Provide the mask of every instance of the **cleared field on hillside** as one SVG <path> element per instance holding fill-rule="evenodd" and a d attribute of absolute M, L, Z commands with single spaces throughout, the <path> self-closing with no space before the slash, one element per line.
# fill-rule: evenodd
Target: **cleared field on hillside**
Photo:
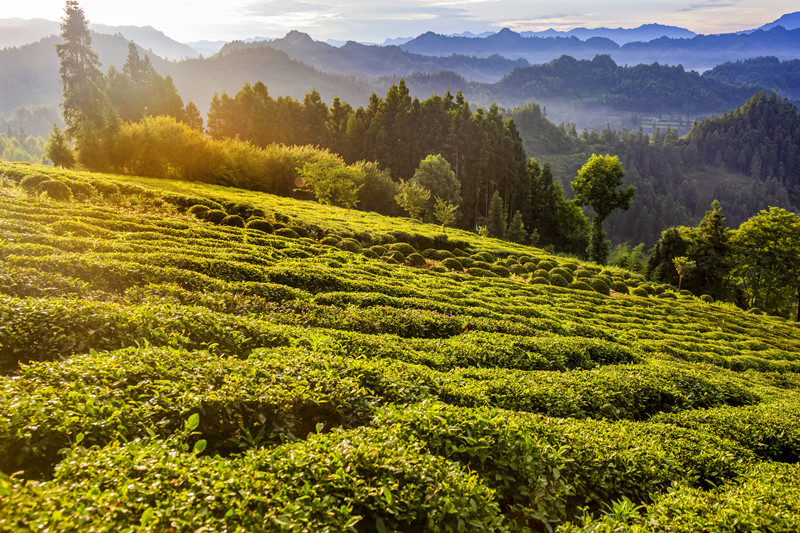
<path fill-rule="evenodd" d="M 74 173 L 34 166 L 0 163 L 0 496 L 0 530 L 163 531 L 549 531 L 792 531 L 800 521 L 800 326 L 782 319 L 752 314 L 644 282 L 635 275 L 457 231 L 245 191 L 187 183 Z"/>

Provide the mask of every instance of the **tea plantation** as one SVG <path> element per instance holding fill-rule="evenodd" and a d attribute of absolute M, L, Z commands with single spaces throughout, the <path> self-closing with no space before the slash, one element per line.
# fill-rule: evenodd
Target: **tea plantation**
<path fill-rule="evenodd" d="M 453 230 L 262 194 L 195 183 L 79 173 L 18 164 L 0 163 L 0 531 L 588 531 L 797 531 L 800 525 L 800 326 L 644 282 L 635 275 Z"/>

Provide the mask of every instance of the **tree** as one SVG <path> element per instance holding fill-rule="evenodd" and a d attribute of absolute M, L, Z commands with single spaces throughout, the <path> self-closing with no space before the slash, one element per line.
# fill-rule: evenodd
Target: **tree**
<path fill-rule="evenodd" d="M 303 186 L 311 189 L 319 202 L 325 204 L 353 208 L 359 203 L 359 190 L 363 186 L 364 176 L 358 168 L 350 167 L 340 158 L 332 154 L 324 153 L 323 157 L 311 162 L 305 163 L 298 173 L 304 182 Z"/>
<path fill-rule="evenodd" d="M 512 218 L 512 220 L 506 232 L 505 238 L 510 241 L 515 243 L 522 244 L 527 240 L 527 233 L 525 230 L 522 213 L 518 210 L 517 210 Z"/>
<path fill-rule="evenodd" d="M 434 218 L 444 227 L 456 221 L 456 212 L 459 206 L 457 205 L 453 205 L 449 202 L 437 196 L 435 199 L 433 211 Z"/>
<path fill-rule="evenodd" d="M 105 83 L 104 77 L 100 69 L 100 60 L 91 47 L 91 36 L 84 13 L 76 0 L 66 0 L 65 15 L 61 25 L 61 35 L 65 42 L 56 45 L 56 51 L 60 61 L 60 78 L 63 92 L 62 105 L 64 119 L 67 125 L 66 134 L 71 138 L 76 139 L 85 123 L 95 126 L 103 123 L 106 108 Z"/>
<path fill-rule="evenodd" d="M 793 306 L 800 302 L 800 216 L 780 208 L 772 207 L 747 220 L 735 231 L 731 241 L 735 249 L 735 259 L 732 274 L 747 298 L 747 304 L 751 307 L 757 307 L 773 314 L 788 316 Z M 800 308 L 795 313 L 795 320 L 800 321 Z"/>
<path fill-rule="evenodd" d="M 711 205 L 711 210 L 707 211 L 699 226 L 691 233 L 686 252 L 686 256 L 697 264 L 691 280 L 691 284 L 687 288 L 696 294 L 709 294 L 719 301 L 729 296 L 729 289 L 726 281 L 731 268 L 730 259 L 731 252 L 729 242 L 730 231 L 728 227 L 719 202 L 715 199 Z"/>
<path fill-rule="evenodd" d="M 592 220 L 591 240 L 588 252 L 591 259 L 601 264 L 605 263 L 608 255 L 609 247 L 602 225 L 604 221 L 611 212 L 617 209 L 626 210 L 630 208 L 635 189 L 632 185 L 624 189 L 620 189 L 625 172 L 617 156 L 600 156 L 593 154 L 580 170 L 572 183 L 572 187 L 576 194 L 575 199 L 577 204 L 583 206 L 588 205 L 595 211 Z"/>
<path fill-rule="evenodd" d="M 673 258 L 673 263 L 679 277 L 679 281 L 678 288 L 680 291 L 683 279 L 685 276 L 689 276 L 694 271 L 696 267 L 696 263 L 685 256 L 681 256 Z"/>
<path fill-rule="evenodd" d="M 53 129 L 47 140 L 44 156 L 51 160 L 54 165 L 66 168 L 72 168 L 75 163 L 75 158 L 66 136 L 62 130 L 53 124 Z"/>
<path fill-rule="evenodd" d="M 352 165 L 361 171 L 364 177 L 363 186 L 359 192 L 359 209 L 366 211 L 371 211 L 390 216 L 399 216 L 401 213 L 394 198 L 399 192 L 399 185 L 391 177 L 388 171 L 380 169 L 378 165 L 374 162 L 359 161 Z"/>
<path fill-rule="evenodd" d="M 421 213 L 431 194 L 430 191 L 418 183 L 401 181 L 399 193 L 395 196 L 395 200 L 400 207 L 407 212 L 412 219 L 417 220 L 421 220 Z"/>
<path fill-rule="evenodd" d="M 410 182 L 417 183 L 429 190 L 433 198 L 439 198 L 443 201 L 453 205 L 459 205 L 462 199 L 460 192 L 461 186 L 455 175 L 448 161 L 441 154 L 429 155 L 421 161 Z M 434 205 L 426 205 L 422 212 L 433 215 Z"/>
<path fill-rule="evenodd" d="M 56 51 L 60 61 L 60 77 L 63 94 L 61 105 L 65 122 L 67 137 L 75 141 L 75 149 L 78 161 L 85 167 L 95 170 L 101 170 L 109 167 L 113 138 L 119 128 L 119 120 L 106 94 L 106 81 L 99 68 L 100 64 L 97 54 L 91 49 L 91 35 L 83 11 L 76 0 L 66 0 L 65 15 L 61 25 L 61 32 L 64 42 L 56 45 Z"/>
<path fill-rule="evenodd" d="M 196 105 L 191 100 L 185 106 L 183 122 L 196 131 L 203 132 L 203 120 Z"/>
<path fill-rule="evenodd" d="M 490 201 L 486 227 L 488 236 L 495 238 L 502 239 L 505 237 L 506 223 L 504 203 L 500 195 L 499 191 L 495 190 Z"/>

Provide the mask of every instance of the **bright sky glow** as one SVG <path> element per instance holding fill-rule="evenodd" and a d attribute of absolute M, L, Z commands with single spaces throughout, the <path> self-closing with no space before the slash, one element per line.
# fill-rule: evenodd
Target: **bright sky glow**
<path fill-rule="evenodd" d="M 577 27 L 633 27 L 654 22 L 686 28 L 698 33 L 723 33 L 755 28 L 799 9 L 796 0 L 776 0 L 757 2 L 750 0 L 670 0 L 657 2 L 650 0 L 559 0 L 412 0 L 400 3 L 396 0 L 346 0 L 334 3 L 321 0 L 139 0 L 132 2 L 101 0 L 79 0 L 90 23 L 114 25 L 152 26 L 179 41 L 243 39 L 256 36 L 279 37 L 293 29 L 304 31 L 317 40 L 335 39 L 380 42 L 387 38 L 416 36 L 427 31 L 447 33 L 496 31 L 506 26 L 516 31 L 554 29 L 567 30 Z M 0 18 L 40 18 L 59 21 L 62 17 L 65 2 L 61 0 L 0 0 Z"/>

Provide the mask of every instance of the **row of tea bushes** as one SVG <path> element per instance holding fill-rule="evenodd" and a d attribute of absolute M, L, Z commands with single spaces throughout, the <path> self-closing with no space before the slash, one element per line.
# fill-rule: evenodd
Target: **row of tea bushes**
<path fill-rule="evenodd" d="M 153 530 L 171 527 L 181 530 L 248 528 L 252 532 L 301 527 L 322 531 L 370 530 L 501 531 L 540 530 L 579 516 L 581 510 L 598 511 L 606 501 L 622 498 L 644 504 L 674 485 L 698 492 L 745 475 L 752 456 L 731 442 L 664 425 L 552 419 L 485 409 L 461 409 L 425 402 L 405 409 L 390 409 L 377 417 L 374 426 L 310 436 L 306 440 L 253 451 L 227 458 L 214 457 L 190 442 L 191 417 L 186 429 L 166 439 L 143 438 L 124 445 L 115 440 L 104 447 L 75 447 L 58 467 L 52 480 L 38 482 L 3 479 L 1 488 L 8 494 L 2 519 L 34 529 L 56 526 L 108 531 L 140 526 Z M 94 512 L 78 512 L 90 504 Z"/>
<path fill-rule="evenodd" d="M 660 496 L 651 504 L 640 507 L 629 500 L 621 499 L 611 504 L 605 517 L 597 518 L 590 515 L 558 529 L 558 533 L 629 533 L 651 531 L 669 531 L 677 533 L 758 531 L 763 532 L 785 532 L 796 531 L 800 518 L 800 490 L 797 481 L 800 476 L 800 464 L 762 463 L 752 467 L 738 479 L 707 490 L 679 485 Z"/>
<path fill-rule="evenodd" d="M 792 470 L 770 470 L 769 460 L 798 461 L 797 392 L 800 388 L 800 325 L 677 294 L 671 287 L 647 284 L 635 275 L 449 229 L 222 187 L 78 173 L 2 164 L 18 177 L 0 183 L 0 448 L 0 529 L 148 530 L 541 531 L 562 528 L 641 530 L 676 527 L 669 513 L 705 513 L 697 508 L 707 503 L 732 519 L 755 520 L 737 487 L 751 487 L 778 517 L 792 517 Z M 57 201 L 10 186 L 32 173 L 117 186 L 118 192 Z M 199 205 L 247 220 L 266 221 L 261 229 L 211 224 L 191 214 Z M 753 482 L 756 471 L 776 482 L 773 494 Z"/>
<path fill-rule="evenodd" d="M 256 358 L 241 359 L 171 348 L 133 348 L 109 353 L 93 352 L 55 364 L 26 366 L 21 369 L 18 379 L 8 381 L 0 391 L 0 470 L 6 472 L 24 470 L 26 478 L 47 475 L 61 458 L 59 453 L 80 437 L 83 446 L 104 445 L 119 439 L 128 440 L 149 435 L 167 437 L 179 429 L 185 419 L 194 414 L 201 416 L 197 432 L 207 445 L 208 453 L 226 455 L 255 447 L 262 447 L 304 438 L 309 434 L 338 427 L 357 427 L 369 421 L 379 398 L 359 384 L 359 376 L 340 376 L 335 368 L 320 363 L 305 351 L 273 351 Z"/>

